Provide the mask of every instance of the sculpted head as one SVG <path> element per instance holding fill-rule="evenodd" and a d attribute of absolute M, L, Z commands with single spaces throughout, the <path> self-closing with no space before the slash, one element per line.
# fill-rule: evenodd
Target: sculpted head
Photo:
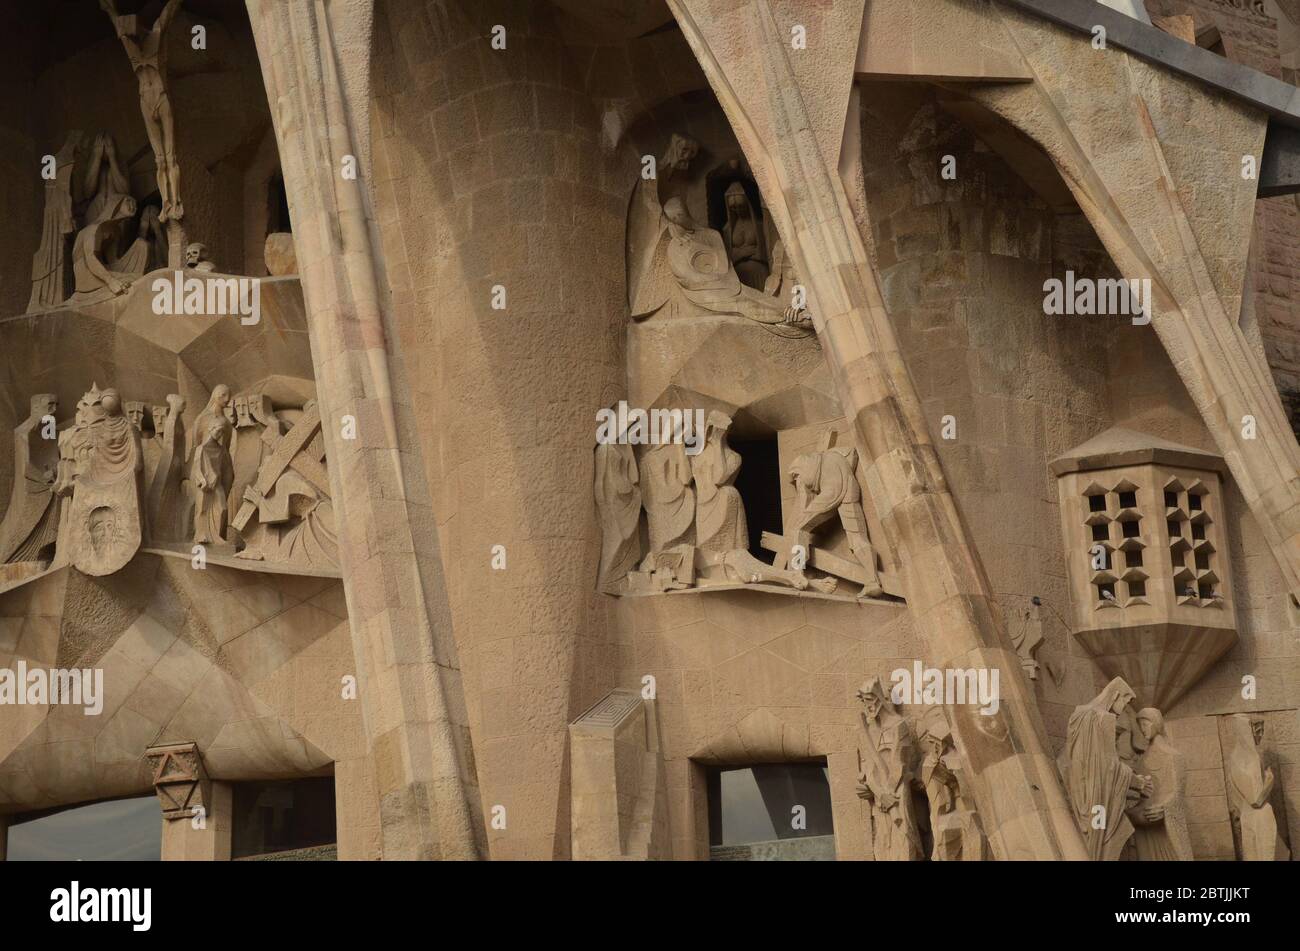
<path fill-rule="evenodd" d="M 141 401 L 127 401 L 125 405 L 125 412 L 128 419 L 137 431 L 143 431 L 145 412 L 145 404 Z"/>
<path fill-rule="evenodd" d="M 1141 709 L 1137 714 L 1137 720 L 1140 731 L 1148 742 L 1153 741 L 1155 737 L 1163 734 L 1165 730 L 1165 724 L 1163 714 L 1157 708 L 1150 707 Z"/>
<path fill-rule="evenodd" d="M 120 415 L 122 409 L 122 405 L 119 392 L 114 388 L 107 388 L 100 393 L 100 404 L 105 415 L 108 416 L 115 416 Z"/>
<path fill-rule="evenodd" d="M 876 719 L 882 711 L 892 708 L 884 687 L 878 677 L 873 677 L 862 684 L 856 693 L 856 697 L 863 705 L 864 710 L 869 719 Z"/>
<path fill-rule="evenodd" d="M 819 453 L 806 453 L 795 458 L 790 465 L 788 473 L 788 481 L 797 487 L 804 487 L 815 494 L 819 489 L 821 458 Z"/>
<path fill-rule="evenodd" d="M 163 433 L 168 412 L 168 407 L 165 403 L 151 406 L 150 411 L 155 432 L 159 434 Z"/>
<path fill-rule="evenodd" d="M 695 140 L 679 134 L 672 134 L 667 152 L 665 172 L 680 170 L 685 171 L 698 153 L 699 147 Z"/>
<path fill-rule="evenodd" d="M 57 411 L 58 404 L 56 395 L 47 393 L 32 396 L 30 402 L 30 408 L 31 414 L 35 416 L 54 415 Z"/>
<path fill-rule="evenodd" d="M 735 216 L 748 215 L 750 211 L 750 205 L 748 197 L 742 184 L 736 180 L 727 188 L 724 194 L 725 203 L 729 213 Z"/>
<path fill-rule="evenodd" d="M 230 390 L 228 386 L 224 384 L 219 384 L 213 389 L 209 404 L 210 407 L 216 410 L 224 410 L 226 406 L 230 404 L 231 399 Z"/>
<path fill-rule="evenodd" d="M 673 197 L 666 202 L 663 208 L 664 215 L 670 224 L 688 233 L 696 231 L 696 225 L 686 208 L 685 204 L 679 197 Z"/>
<path fill-rule="evenodd" d="M 208 254 L 208 250 L 205 245 L 200 242 L 195 242 L 188 244 L 185 250 L 185 262 L 187 267 L 196 267 L 206 259 Z"/>

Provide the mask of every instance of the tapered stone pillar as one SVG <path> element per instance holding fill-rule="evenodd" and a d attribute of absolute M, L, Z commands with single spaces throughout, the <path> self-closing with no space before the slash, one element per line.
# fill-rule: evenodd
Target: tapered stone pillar
<path fill-rule="evenodd" d="M 999 669 L 1003 693 L 1000 713 L 986 718 L 967 705 L 948 708 L 953 730 L 980 781 L 979 809 L 996 854 L 1003 858 L 1082 859 L 1085 855 L 1048 748 L 1042 721 L 995 602 L 974 544 L 958 512 L 931 440 L 844 185 L 861 161 L 854 148 L 840 149 L 858 123 L 852 81 L 864 6 L 861 1 L 814 7 L 776 0 L 669 0 L 669 4 L 730 120 L 803 282 L 843 410 L 850 417 L 876 507 L 905 567 L 906 598 L 931 666 Z"/>
<path fill-rule="evenodd" d="M 457 652 L 452 635 L 439 545 L 403 367 L 391 349 L 391 319 L 382 296 L 366 179 L 369 149 L 367 68 L 373 7 L 368 0 L 322 3 L 247 0 L 274 123 L 291 214 L 296 255 L 310 320 L 309 332 L 339 537 L 340 557 L 369 752 L 372 757 L 380 814 L 383 859 L 477 858 L 482 854 L 484 835 Z"/>

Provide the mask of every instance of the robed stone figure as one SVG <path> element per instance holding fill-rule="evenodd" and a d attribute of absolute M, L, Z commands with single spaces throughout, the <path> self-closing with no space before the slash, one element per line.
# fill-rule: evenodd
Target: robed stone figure
<path fill-rule="evenodd" d="M 859 689 L 857 696 L 861 702 L 860 723 L 863 734 L 859 755 L 861 762 L 857 794 L 869 803 L 873 851 L 875 860 L 913 861 L 922 859 L 923 855 L 911 790 L 916 774 L 918 751 L 911 723 L 895 709 L 878 677 L 872 678 Z"/>

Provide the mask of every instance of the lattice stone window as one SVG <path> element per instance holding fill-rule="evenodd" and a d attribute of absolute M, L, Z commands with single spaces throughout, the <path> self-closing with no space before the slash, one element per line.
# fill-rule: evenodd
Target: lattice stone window
<path fill-rule="evenodd" d="M 1111 429 L 1052 462 L 1058 485 L 1075 635 L 1110 676 L 1124 676 L 1149 701 L 1163 709 L 1185 691 L 1236 639 L 1227 545 L 1221 533 L 1224 466 L 1222 458 L 1127 429 Z"/>

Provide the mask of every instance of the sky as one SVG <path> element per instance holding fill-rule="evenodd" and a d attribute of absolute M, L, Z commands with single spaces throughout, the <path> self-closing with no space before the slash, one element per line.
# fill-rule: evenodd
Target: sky
<path fill-rule="evenodd" d="M 10 826 L 8 836 L 8 861 L 81 860 L 122 860 L 155 861 L 160 859 L 162 818 L 156 795 L 80 806 L 38 819 Z"/>

